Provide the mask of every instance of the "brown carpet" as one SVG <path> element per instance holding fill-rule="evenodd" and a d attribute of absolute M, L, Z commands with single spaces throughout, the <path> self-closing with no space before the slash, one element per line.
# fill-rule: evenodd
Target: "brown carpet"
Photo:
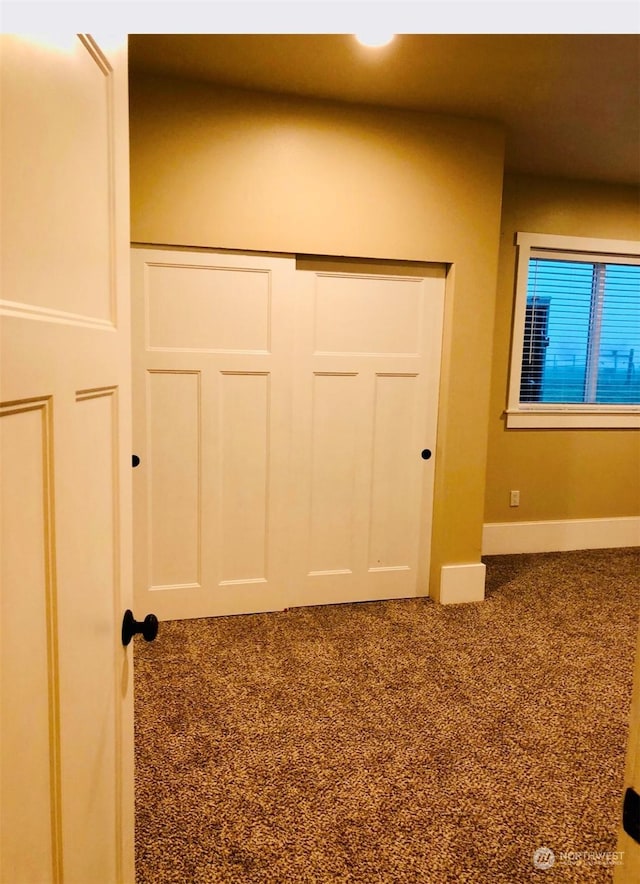
<path fill-rule="evenodd" d="M 613 869 L 590 858 L 561 862 L 561 852 L 615 852 L 621 796 L 640 591 L 640 549 L 489 557 L 486 602 L 445 608 L 423 599 L 294 609 L 287 612 L 161 624 L 158 640 L 150 645 L 136 637 L 136 880 L 142 882 L 257 882 L 361 882 L 365 884 L 452 882 L 611 881 Z M 556 853 L 556 866 L 546 871 L 533 870 L 532 852 L 544 844 Z"/>

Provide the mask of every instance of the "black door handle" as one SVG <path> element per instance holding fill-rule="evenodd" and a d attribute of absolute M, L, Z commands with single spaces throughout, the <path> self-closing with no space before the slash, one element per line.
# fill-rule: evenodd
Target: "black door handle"
<path fill-rule="evenodd" d="M 430 449 L 423 449 L 421 453 L 421 457 L 426 460 L 430 459 L 432 455 L 432 453 Z"/>
<path fill-rule="evenodd" d="M 158 618 L 153 614 L 148 614 L 143 621 L 136 621 L 131 610 L 128 609 L 124 615 L 122 626 L 122 645 L 127 646 L 135 634 L 142 634 L 145 640 L 149 642 L 156 638 L 158 631 Z"/>

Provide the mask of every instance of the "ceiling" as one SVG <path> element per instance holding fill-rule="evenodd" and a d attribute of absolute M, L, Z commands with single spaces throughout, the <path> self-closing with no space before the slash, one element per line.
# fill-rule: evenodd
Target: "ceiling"
<path fill-rule="evenodd" d="M 132 78 L 144 73 L 178 76 L 241 88 L 497 121 L 505 126 L 507 141 L 506 168 L 525 173 L 640 185 L 640 36 L 635 34 L 605 35 L 500 34 L 496 35 L 398 35 L 390 45 L 377 50 L 364 48 L 350 35 L 323 34 L 281 35 L 230 34 L 190 35 L 145 35 L 130 36 L 130 69 Z"/>

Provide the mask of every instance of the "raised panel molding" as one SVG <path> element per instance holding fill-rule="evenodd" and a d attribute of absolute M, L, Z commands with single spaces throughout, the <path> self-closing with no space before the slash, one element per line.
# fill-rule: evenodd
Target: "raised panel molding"
<path fill-rule="evenodd" d="M 335 355 L 417 356 L 422 335 L 423 317 L 422 296 L 423 282 L 420 278 L 383 276 L 360 277 L 352 275 L 318 273 L 315 280 L 314 311 L 314 356 Z"/>
<path fill-rule="evenodd" d="M 359 377 L 357 373 L 332 373 L 316 372 L 313 378 L 312 402 L 309 519 L 309 545 L 308 574 L 349 573 L 353 568 L 354 496 L 356 488 L 357 430 L 356 416 L 358 411 Z"/>
<path fill-rule="evenodd" d="M 7 300 L 0 300 L 0 314 L 31 320 L 36 320 L 74 326 L 82 326 L 99 330 L 109 330 L 115 328 L 115 323 L 110 319 L 101 319 L 38 306 L 38 305 L 29 304 Z"/>
<path fill-rule="evenodd" d="M 271 444 L 270 434 L 271 418 L 271 378 L 268 372 L 221 371 L 219 380 L 220 388 L 218 399 L 218 432 L 220 448 L 215 485 L 219 502 L 218 511 L 218 583 L 222 585 L 235 585 L 252 582 L 265 582 L 268 569 L 267 547 L 270 503 L 268 470 Z"/>
<path fill-rule="evenodd" d="M 0 404 L 0 433 L 3 474 L 2 491 L 2 645 L 4 650 L 2 680 L 2 825 L 16 828 L 16 837 L 7 839 L 6 844 L 16 844 L 15 856 L 9 848 L 1 866 L 9 881 L 28 873 L 44 880 L 61 880 L 62 856 L 59 668 L 57 624 L 58 610 L 54 545 L 55 531 L 55 509 L 53 475 L 53 437 L 51 401 L 50 397 Z M 26 621 L 32 628 L 32 642 L 28 645 L 20 640 Z M 18 695 L 32 697 L 28 705 L 18 701 Z M 26 520 L 14 526 L 14 513 Z M 28 784 L 22 783 L 20 776 L 28 772 Z M 26 764 L 14 764 L 19 755 Z"/>
<path fill-rule="evenodd" d="M 113 68 L 107 58 L 91 35 L 79 33 L 78 38 L 105 79 L 106 122 L 107 128 L 107 175 L 108 187 L 107 196 L 109 255 L 108 259 L 109 269 L 110 325 L 116 327 L 118 322 L 117 311 L 117 271 L 118 261 L 116 251 L 116 220 L 117 214 L 115 202 L 116 188 L 115 176 L 116 168 L 115 158 L 116 154 L 114 139 L 115 139 L 113 79 Z"/>
<path fill-rule="evenodd" d="M 201 585 L 201 543 L 202 521 L 201 478 L 201 379 L 199 371 L 163 370 L 148 370 L 147 375 L 147 415 L 148 461 L 147 510 L 150 522 L 150 534 L 147 584 L 150 589 L 193 587 Z"/>
<path fill-rule="evenodd" d="M 79 402 L 91 399 L 114 396 L 114 408 L 115 406 L 115 398 L 117 395 L 117 388 L 113 386 L 105 386 L 107 387 L 91 388 L 76 391 L 76 401 Z"/>
<path fill-rule="evenodd" d="M 78 38 L 103 74 L 107 76 L 113 72 L 112 66 L 92 36 L 88 34 L 78 34 Z"/>
<path fill-rule="evenodd" d="M 375 377 L 373 408 L 373 447 L 371 484 L 371 502 L 368 561 L 369 571 L 407 569 L 412 562 L 415 545 L 415 522 L 417 514 L 415 480 L 411 470 L 411 448 L 414 443 L 414 421 L 416 374 L 394 374 L 378 373 Z"/>
<path fill-rule="evenodd" d="M 82 801 L 72 789 L 63 794 L 63 812 L 67 819 L 83 820 L 75 826 L 77 837 L 107 880 L 115 879 L 118 860 L 111 848 L 123 821 L 118 776 L 122 761 L 122 710 L 120 700 L 120 681 L 114 669 L 113 649 L 110 642 L 96 642 L 94 636 L 103 630 L 116 637 L 120 632 L 122 611 L 114 606 L 114 600 L 122 598 L 121 572 L 119 565 L 121 524 L 118 387 L 112 385 L 76 390 L 74 415 L 69 419 L 74 431 L 73 486 L 67 492 L 76 518 L 73 545 L 60 552 L 61 580 L 71 572 L 84 592 L 87 607 L 82 612 L 70 593 L 68 578 L 61 602 L 64 614 L 60 640 L 73 645 L 73 654 L 65 654 L 61 671 L 63 690 L 63 722 L 73 721 L 86 737 L 78 743 L 63 742 L 62 769 L 65 782 L 77 782 L 91 770 L 91 802 Z M 95 722 L 112 722 L 114 738 L 97 743 Z M 94 690 L 95 669 L 112 675 L 99 692 Z M 110 807 L 109 826 L 105 828 L 101 808 Z M 74 860 L 67 841 L 64 854 L 70 865 Z"/>
<path fill-rule="evenodd" d="M 224 354 L 267 355 L 271 349 L 271 273 L 268 269 L 230 268 L 216 266 L 153 262 L 147 262 L 145 266 L 145 338 L 147 351 Z"/>
<path fill-rule="evenodd" d="M 3 147 L 0 203 L 3 208 L 3 258 L 1 287 L 5 298 L 0 305 L 3 314 L 33 320 L 108 329 L 117 326 L 115 165 L 114 84 L 112 67 L 92 38 L 81 34 L 65 51 L 58 54 L 56 66 L 46 60 L 47 47 L 31 48 L 30 64 L 20 63 L 26 45 L 23 38 L 11 35 L 3 43 L 7 72 L 0 87 L 3 124 Z M 28 219 L 28 223 L 11 223 L 14 218 Z M 54 284 L 63 277 L 66 285 Z"/>

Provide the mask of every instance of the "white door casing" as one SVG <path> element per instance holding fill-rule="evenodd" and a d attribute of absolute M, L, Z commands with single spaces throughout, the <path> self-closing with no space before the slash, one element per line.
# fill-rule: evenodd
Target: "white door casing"
<path fill-rule="evenodd" d="M 142 462 L 134 473 L 135 584 L 138 607 L 154 611 L 163 620 L 276 610 L 290 606 L 427 595 L 445 273 L 442 266 L 298 259 L 288 256 L 133 248 L 134 447 Z M 432 450 L 429 460 L 421 458 L 422 449 Z"/>
<path fill-rule="evenodd" d="M 39 884 L 46 882 L 133 882 L 133 654 L 122 647 L 120 633 L 123 611 L 131 605 L 130 353 L 128 144 L 126 40 L 106 50 L 90 37 L 71 35 L 66 44 L 3 35 L 1 39 L 2 251 L 0 417 L 2 489 L 1 721 L 2 881 Z"/>

